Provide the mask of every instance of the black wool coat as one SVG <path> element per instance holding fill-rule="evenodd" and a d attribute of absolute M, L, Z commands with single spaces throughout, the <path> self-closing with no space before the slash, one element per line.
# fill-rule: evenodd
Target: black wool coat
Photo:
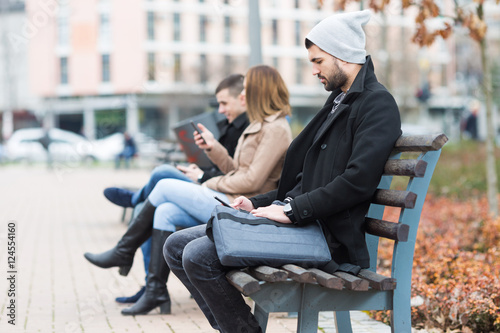
<path fill-rule="evenodd" d="M 324 224 L 333 259 L 338 263 L 350 263 L 364 267 L 369 267 L 369 256 L 365 239 L 365 216 L 382 174 L 385 163 L 389 156 L 396 141 L 401 134 L 401 124 L 399 111 L 393 96 L 377 81 L 370 56 L 358 74 L 347 94 L 324 130 L 314 139 L 333 106 L 333 100 L 341 92 L 339 88 L 331 93 L 324 106 L 292 143 L 288 149 L 278 189 L 255 197 L 250 198 L 256 208 L 269 205 L 275 200 L 284 200 L 288 195 L 294 198 L 291 204 L 295 217 L 299 224 L 305 224 L 318 219 Z"/>

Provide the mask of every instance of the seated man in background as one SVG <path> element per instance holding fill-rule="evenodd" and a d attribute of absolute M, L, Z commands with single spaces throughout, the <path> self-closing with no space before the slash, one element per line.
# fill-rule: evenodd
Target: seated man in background
<path fill-rule="evenodd" d="M 216 97 L 219 105 L 218 112 L 224 115 L 226 119 L 221 121 L 217 124 L 221 134 L 218 141 L 227 149 L 229 155 L 233 156 L 240 136 L 249 124 L 245 106 L 242 106 L 238 99 L 243 87 L 244 76 L 240 74 L 233 74 L 221 81 L 216 89 Z M 156 167 L 152 172 L 150 178 L 146 184 L 139 190 L 134 192 L 126 189 L 113 187 L 107 188 L 104 191 L 105 197 L 114 204 L 124 207 L 133 207 L 147 198 L 158 181 L 165 178 L 171 178 L 202 183 L 211 178 L 222 174 L 215 164 L 211 168 L 202 170 L 197 165 L 193 164 L 186 167 L 182 166 L 175 167 L 167 164 Z"/>
<path fill-rule="evenodd" d="M 217 123 L 220 133 L 219 141 L 227 151 L 229 156 L 233 157 L 240 136 L 250 123 L 246 111 L 246 106 L 239 102 L 240 94 L 243 90 L 244 75 L 239 74 L 233 74 L 222 80 L 217 87 L 215 93 L 219 106 L 217 111 L 227 118 Z M 175 167 L 169 164 L 165 164 L 157 167 L 153 170 L 147 183 L 139 190 L 134 192 L 126 189 L 113 187 L 104 189 L 104 196 L 110 201 L 118 206 L 127 207 L 134 207 L 145 200 L 149 195 L 155 186 L 160 180 L 170 178 L 193 182 L 203 183 L 212 178 L 223 174 L 215 164 L 210 168 L 204 168 L 203 170 L 193 163 L 188 166 L 179 166 Z M 143 253 L 146 276 L 148 271 L 151 244 L 149 239 L 141 247 Z M 134 303 L 141 297 L 145 290 L 144 286 L 135 295 L 128 297 L 119 297 L 115 300 L 120 303 Z"/>

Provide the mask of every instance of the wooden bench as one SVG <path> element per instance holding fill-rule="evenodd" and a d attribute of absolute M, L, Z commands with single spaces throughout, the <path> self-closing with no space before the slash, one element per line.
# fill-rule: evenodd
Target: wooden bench
<path fill-rule="evenodd" d="M 366 220 L 366 239 L 370 254 L 370 268 L 361 270 L 357 276 L 344 273 L 329 274 L 317 269 L 306 269 L 293 265 L 288 265 L 278 268 L 263 266 L 231 271 L 226 275 L 230 282 L 243 294 L 252 298 L 254 302 L 254 314 L 265 333 L 269 312 L 298 312 L 297 333 L 316 333 L 318 329 L 318 312 L 323 311 L 334 311 L 337 331 L 341 333 L 352 332 L 349 310 L 391 310 L 391 330 L 396 333 L 411 333 L 411 311 L 410 306 L 412 266 L 417 232 L 421 213 L 430 181 L 441 152 L 442 146 L 449 140 L 443 133 L 435 135 L 403 136 L 398 139 L 390 158 L 387 162 L 377 191 L 373 198 Z M 377 273 L 379 236 L 393 240 L 391 276 L 385 276 Z M 401 208 L 398 221 L 382 221 L 385 206 Z M 404 178 L 403 190 L 391 189 L 391 183 L 397 178 Z"/>

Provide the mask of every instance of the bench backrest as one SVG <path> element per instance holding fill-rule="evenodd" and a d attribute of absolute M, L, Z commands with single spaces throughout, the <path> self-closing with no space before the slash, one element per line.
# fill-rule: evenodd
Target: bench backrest
<path fill-rule="evenodd" d="M 394 244 L 391 273 L 391 277 L 398 281 L 398 288 L 410 290 L 411 276 L 415 245 L 421 212 L 431 178 L 440 155 L 442 146 L 447 142 L 448 138 L 443 133 L 434 135 L 406 136 L 400 137 L 396 143 L 392 155 L 386 164 L 382 178 L 367 215 L 367 242 L 370 255 L 370 270 L 376 271 L 379 237 L 384 237 L 395 241 Z M 398 221 L 382 221 L 385 206 L 397 207 L 401 208 Z M 406 190 L 391 189 L 391 185 L 396 178 L 405 178 Z"/>

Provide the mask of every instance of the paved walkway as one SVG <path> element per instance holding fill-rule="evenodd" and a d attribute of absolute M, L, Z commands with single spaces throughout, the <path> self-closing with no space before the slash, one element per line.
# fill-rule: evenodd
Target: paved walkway
<path fill-rule="evenodd" d="M 128 277 L 120 277 L 116 269 L 99 269 L 89 264 L 82 255 L 85 251 L 98 252 L 107 250 L 113 246 L 125 229 L 125 225 L 120 223 L 122 210 L 106 201 L 102 194 L 104 187 L 117 185 L 135 187 L 147 181 L 149 170 L 116 170 L 101 168 L 84 169 L 66 165 L 50 171 L 41 166 L 0 166 L 0 332 L 174 332 L 178 333 L 203 332 L 214 332 L 181 283 L 172 274 L 167 284 L 173 301 L 172 315 L 160 315 L 157 310 L 146 316 L 126 317 L 119 314 L 123 307 L 113 300 L 117 296 L 134 294 L 145 281 L 141 254 L 137 255 L 136 262 Z M 369 319 L 362 313 L 353 313 L 354 333 L 381 333 L 390 332 L 390 327 Z M 278 313 L 273 315 L 269 322 L 268 333 L 295 332 L 296 319 Z M 8 267 L 8 251 L 7 247 L 9 222 L 15 224 L 16 260 L 12 267 Z M 335 332 L 332 315 L 326 313 L 321 315 L 319 332 Z M 15 315 L 8 316 L 13 312 L 11 302 L 15 302 Z M 15 326 L 7 322 L 14 319 Z"/>

